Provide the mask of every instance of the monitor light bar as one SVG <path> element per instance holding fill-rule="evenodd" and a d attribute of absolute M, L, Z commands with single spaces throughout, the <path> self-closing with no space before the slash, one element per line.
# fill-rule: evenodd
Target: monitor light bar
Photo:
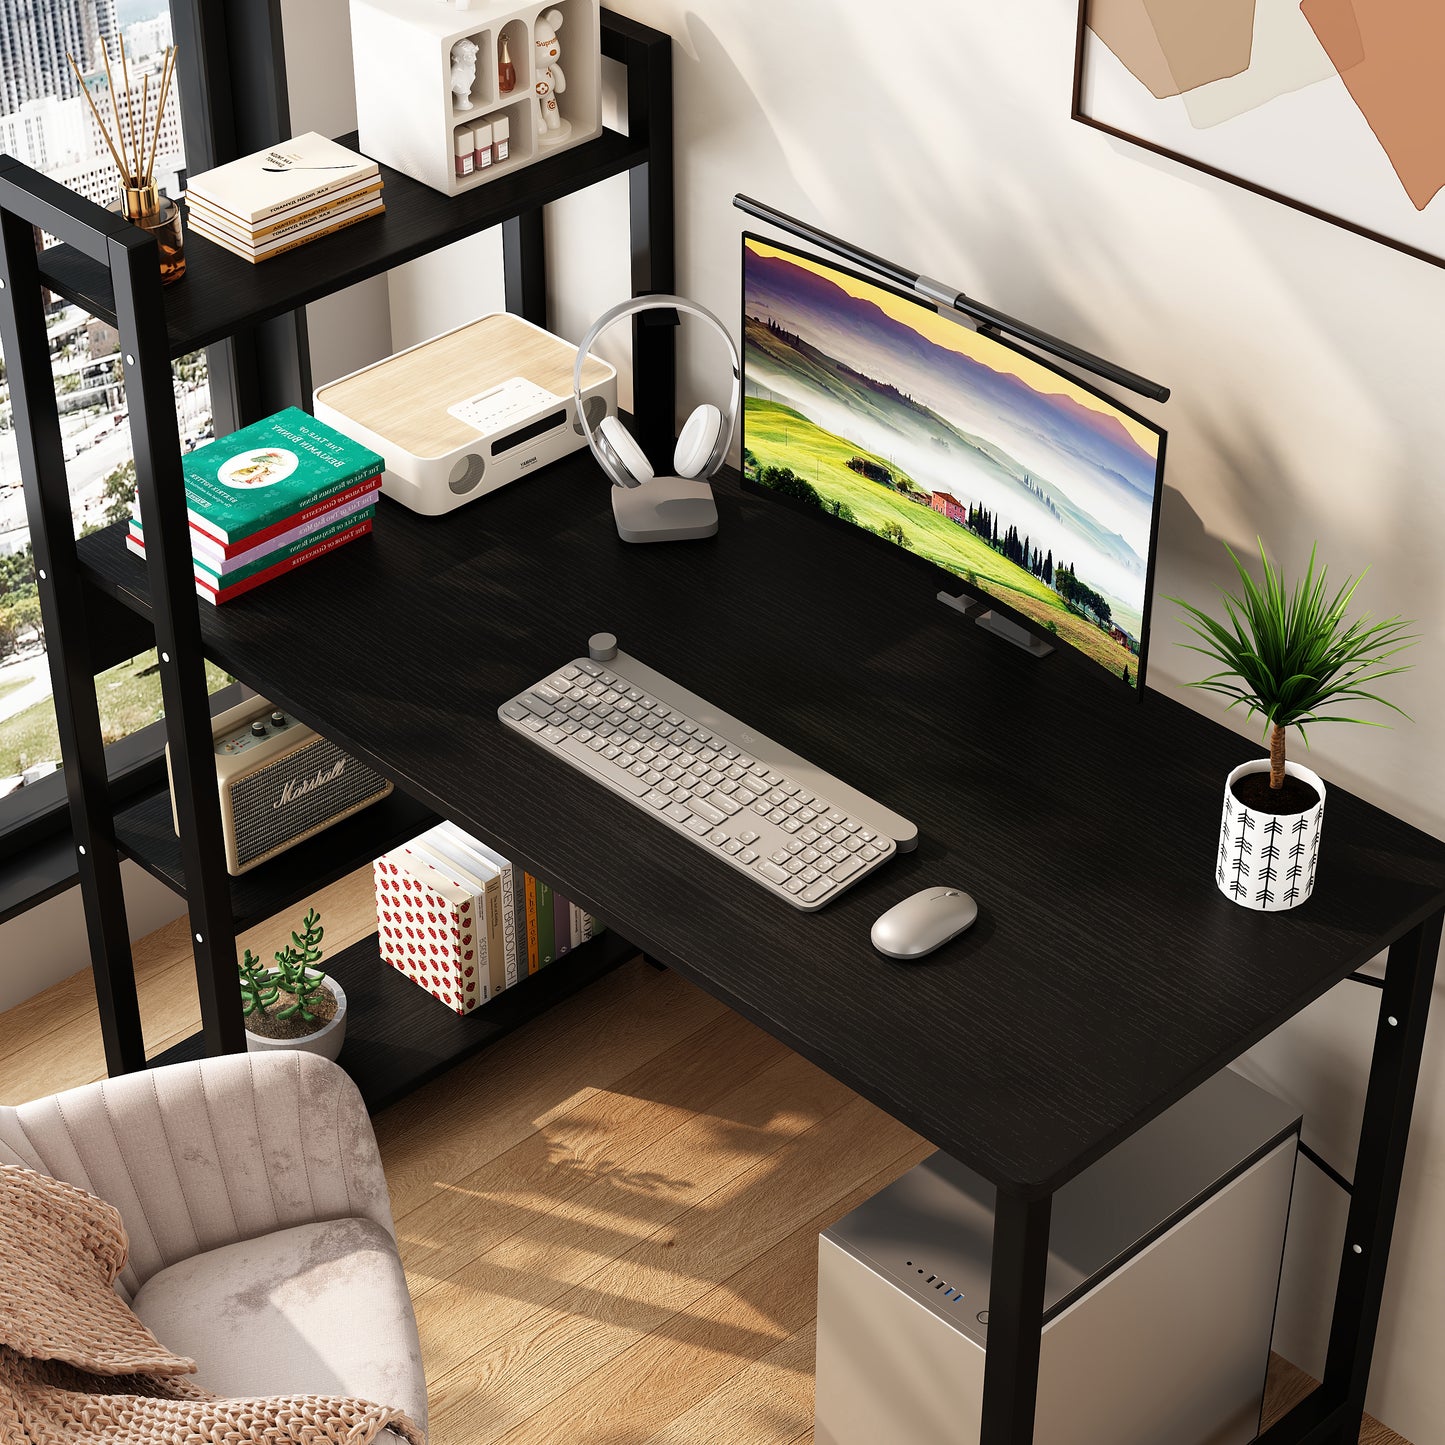
<path fill-rule="evenodd" d="M 1169 400 L 1169 389 L 972 299 L 952 287 L 912 271 L 744 195 L 736 193 L 732 204 L 743 212 L 855 264 L 868 269 L 934 305 L 952 309 L 972 319 L 982 330 L 1005 334 L 1115 384 L 1161 403 Z"/>

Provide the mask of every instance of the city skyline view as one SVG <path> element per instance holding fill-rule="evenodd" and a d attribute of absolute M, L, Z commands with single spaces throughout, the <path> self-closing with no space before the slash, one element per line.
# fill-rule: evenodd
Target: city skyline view
<path fill-rule="evenodd" d="M 146 85 L 154 98 L 164 53 L 173 38 L 166 0 L 8 0 L 0 9 L 0 150 L 98 204 L 110 205 L 119 194 L 119 174 L 66 58 L 72 53 L 95 99 L 106 94 L 101 45 L 108 45 L 112 61 L 123 39 L 133 104 L 138 112 Z M 0 374 L 0 827 L 4 826 L 7 795 L 59 766 L 49 674 L 40 628 L 28 527 L 8 390 Z M 56 297 L 46 314 L 72 510 L 78 533 L 118 520 L 133 485 L 132 455 L 117 332 Z M 113 740 L 159 717 L 159 687 L 139 659 L 97 679 L 107 740 Z M 202 352 L 174 364 L 174 391 L 183 448 L 198 445 L 213 434 L 205 356 Z M 173 86 L 160 129 L 155 178 L 172 195 L 185 171 L 178 88 Z"/>

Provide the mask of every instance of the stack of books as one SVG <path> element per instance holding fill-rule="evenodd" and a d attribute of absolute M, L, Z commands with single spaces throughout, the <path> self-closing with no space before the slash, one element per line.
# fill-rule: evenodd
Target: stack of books
<path fill-rule="evenodd" d="M 215 605 L 230 601 L 371 532 L 385 463 L 383 457 L 296 408 L 290 408 L 184 455 L 183 468 L 197 595 Z M 144 558 L 145 540 L 137 498 L 133 498 L 126 546 Z"/>
<path fill-rule="evenodd" d="M 189 226 L 194 232 L 256 264 L 384 212 L 381 177 L 377 163 L 313 132 L 190 178 L 186 192 Z"/>
<path fill-rule="evenodd" d="M 443 823 L 373 862 L 381 957 L 461 1015 L 469 1012 L 605 931 L 597 919 L 450 822 Z"/>

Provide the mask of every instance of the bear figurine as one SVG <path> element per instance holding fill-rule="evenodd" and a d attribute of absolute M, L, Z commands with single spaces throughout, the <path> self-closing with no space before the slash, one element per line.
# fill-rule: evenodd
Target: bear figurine
<path fill-rule="evenodd" d="M 572 128 L 560 115 L 556 97 L 565 91 L 566 81 L 560 62 L 561 47 L 557 32 L 563 22 L 563 14 L 554 8 L 539 16 L 535 29 L 535 91 L 538 103 L 537 132 L 542 144 L 554 144 L 565 138 Z"/>

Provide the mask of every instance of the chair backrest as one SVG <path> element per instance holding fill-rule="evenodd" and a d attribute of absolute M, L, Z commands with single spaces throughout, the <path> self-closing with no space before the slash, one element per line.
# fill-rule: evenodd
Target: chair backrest
<path fill-rule="evenodd" d="M 0 1160 L 34 1167 L 102 1198 L 119 1209 L 129 1240 L 129 1257 L 119 1281 L 132 1297 L 157 1271 L 198 1253 L 303 1223 L 353 1217 L 370 1218 L 394 1235 L 385 1179 L 367 1112 L 356 1086 L 338 1066 L 315 1055 L 289 1050 L 266 1055 L 239 1054 L 149 1069 L 100 1081 L 0 1111 Z"/>
<path fill-rule="evenodd" d="M 20 1165 L 43 1171 L 45 1167 L 43 1158 L 26 1135 L 15 1108 L 7 1106 L 0 1106 L 0 1164 Z"/>

